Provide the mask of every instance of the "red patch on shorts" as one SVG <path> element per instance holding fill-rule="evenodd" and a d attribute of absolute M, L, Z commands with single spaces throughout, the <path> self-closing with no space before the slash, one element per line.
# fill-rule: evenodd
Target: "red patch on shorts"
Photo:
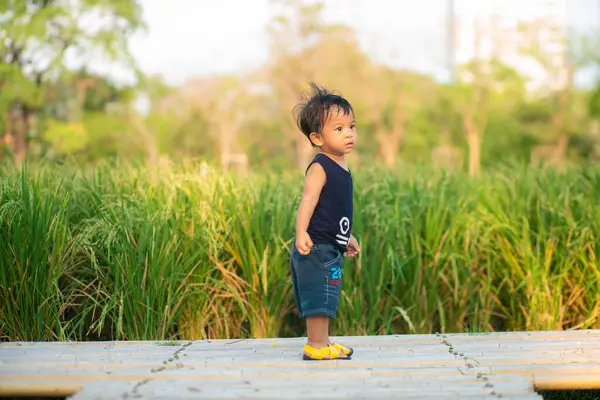
<path fill-rule="evenodd" d="M 334 285 L 339 284 L 340 284 L 341 281 L 339 280 L 330 280 L 330 284 Z"/>

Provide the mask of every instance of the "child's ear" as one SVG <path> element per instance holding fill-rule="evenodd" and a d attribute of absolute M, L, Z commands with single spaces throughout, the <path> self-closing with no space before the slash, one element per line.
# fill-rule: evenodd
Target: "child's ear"
<path fill-rule="evenodd" d="M 309 137 L 312 143 L 317 146 L 320 147 L 323 145 L 323 141 L 321 136 L 319 133 L 313 132 L 312 132 Z"/>

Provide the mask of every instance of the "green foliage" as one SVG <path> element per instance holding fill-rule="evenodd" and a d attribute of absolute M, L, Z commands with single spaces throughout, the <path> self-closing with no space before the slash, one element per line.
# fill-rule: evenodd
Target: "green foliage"
<path fill-rule="evenodd" d="M 127 120 L 119 115 L 113 113 L 93 112 L 89 112 L 83 115 L 83 125 L 86 132 L 88 141 L 85 151 L 80 153 L 81 163 L 90 162 L 99 162 L 102 160 L 114 158 L 123 153 L 128 148 L 131 153 L 136 154 L 135 148 L 132 152 L 133 143 L 129 140 Z"/>
<path fill-rule="evenodd" d="M 0 10 L 0 89 L 0 120 L 3 120 L 8 110 L 15 109 L 23 110 L 21 124 L 25 129 L 12 127 L 15 135 L 26 136 L 30 122 L 25 116 L 37 113 L 43 114 L 44 101 L 49 86 L 68 73 L 65 56 L 68 51 L 76 52 L 80 58 L 76 61 L 83 64 L 91 57 L 97 57 L 100 53 L 112 61 L 122 61 L 136 69 L 128 52 L 127 39 L 132 32 L 143 27 L 141 20 L 141 9 L 136 0 L 80 0 L 67 2 L 50 0 L 5 0 Z M 92 19 L 102 23 L 89 24 Z M 3 121 L 3 125 L 7 125 L 7 121 Z"/>
<path fill-rule="evenodd" d="M 506 113 L 494 111 L 488 117 L 485 134 L 486 139 L 483 144 L 482 155 L 483 165 L 487 167 L 500 163 L 515 161 L 523 162 L 529 159 L 529 150 L 538 141 L 531 134 L 526 131 L 526 125 L 522 123 L 517 119 L 505 114 Z M 511 149 L 509 153 L 507 155 L 507 149 Z"/>
<path fill-rule="evenodd" d="M 288 252 L 294 233 L 294 218 L 301 190 L 301 174 L 270 174 L 241 177 L 205 172 L 192 165 L 163 166 L 151 170 L 118 164 L 86 169 L 51 166 L 20 171 L 7 167 L 0 169 L 0 337 L 14 340 L 89 339 L 142 339 L 157 340 L 304 335 L 295 313 L 289 275 Z M 363 248 L 359 258 L 346 260 L 341 306 L 334 328 L 344 334 L 412 333 L 589 328 L 599 327 L 600 171 L 595 167 L 571 168 L 562 173 L 549 169 L 526 169 L 497 166 L 473 180 L 465 179 L 464 173 L 436 173 L 420 169 L 391 171 L 374 168 L 355 172 L 355 232 Z"/>
<path fill-rule="evenodd" d="M 48 121 L 48 127 L 43 136 L 44 139 L 51 143 L 52 149 L 66 155 L 76 153 L 86 147 L 88 140 L 88 135 L 83 125 L 79 123 L 64 123 L 50 120 L 52 121 Z"/>
<path fill-rule="evenodd" d="M 598 84 L 597 88 L 593 91 L 589 101 L 589 111 L 590 115 L 596 118 L 600 118 L 600 84 Z"/>
<path fill-rule="evenodd" d="M 44 340 L 66 340 L 65 330 L 66 326 L 62 318 L 70 298 L 62 291 L 68 288 L 61 286 L 61 280 L 70 275 L 69 269 L 78 266 L 73 254 L 77 246 L 68 226 L 69 199 L 67 194 L 60 191 L 60 182 L 51 181 L 52 175 L 42 171 L 38 174 L 24 170 L 19 173 L 0 173 L 0 266 L 0 338 L 25 341 Z"/>

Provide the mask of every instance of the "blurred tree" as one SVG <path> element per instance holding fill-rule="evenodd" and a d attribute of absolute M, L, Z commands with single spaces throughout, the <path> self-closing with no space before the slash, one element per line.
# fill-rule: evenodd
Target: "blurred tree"
<path fill-rule="evenodd" d="M 87 56 L 97 55 L 98 50 L 112 60 L 123 60 L 133 67 L 133 62 L 128 52 L 127 37 L 142 26 L 140 6 L 136 0 L 77 0 L 71 1 L 45 0 L 2 0 L 0 4 L 0 89 L 0 115 L 6 115 L 5 128 L 14 137 L 13 146 L 17 162 L 22 161 L 27 153 L 30 129 L 33 115 L 40 110 L 48 84 L 59 77 L 67 69 L 66 58 L 67 54 L 84 61 Z M 80 81 L 81 91 L 87 83 Z"/>
<path fill-rule="evenodd" d="M 371 157 L 377 152 L 378 144 L 373 139 L 374 130 L 370 120 L 371 98 L 367 95 L 369 86 L 374 83 L 372 78 L 376 72 L 375 67 L 368 56 L 360 47 L 352 29 L 339 25 L 330 25 L 322 34 L 317 42 L 304 50 L 303 57 L 315 63 L 313 74 L 313 81 L 348 99 L 352 105 L 356 116 L 360 144 L 355 152 L 349 156 L 355 166 L 359 162 L 361 154 L 367 154 Z M 308 154 L 311 148 L 308 141 L 293 123 L 293 130 L 294 138 L 301 141 Z M 308 90 L 308 82 L 304 82 L 303 91 Z M 289 110 L 285 110 L 290 119 L 292 115 Z M 300 93 L 296 93 L 294 99 L 298 99 Z M 380 114 L 384 111 L 380 109 Z"/>
<path fill-rule="evenodd" d="M 424 118 L 434 126 L 430 130 L 434 132 L 433 144 L 430 153 L 430 161 L 435 168 L 444 168 L 452 170 L 462 167 L 463 161 L 462 150 L 456 145 L 463 131 L 457 125 L 458 117 L 455 103 L 456 91 L 455 86 L 451 84 L 440 84 L 436 88 L 433 98 L 433 104 L 426 108 Z"/>
<path fill-rule="evenodd" d="M 596 70 L 596 82 L 595 86 L 591 91 L 589 95 L 588 106 L 588 115 L 592 118 L 595 130 L 600 130 L 599 122 L 600 118 L 600 43 L 600 32 L 597 32 L 596 35 L 586 37 L 589 40 L 583 42 L 588 45 L 582 47 L 587 47 L 585 53 L 587 53 L 590 61 L 589 65 Z"/>
<path fill-rule="evenodd" d="M 231 75 L 221 75 L 188 81 L 178 94 L 188 117 L 201 117 L 204 124 L 204 128 L 201 140 L 213 143 L 214 152 L 217 156 L 222 167 L 226 169 L 234 167 L 244 171 L 248 166 L 248 156 L 243 141 L 242 129 L 249 120 L 253 118 L 259 109 L 256 94 L 264 89 L 250 76 L 239 77 Z"/>
<path fill-rule="evenodd" d="M 160 145 L 163 138 L 171 133 L 174 124 L 181 120 L 177 107 L 173 105 L 173 95 L 175 89 L 166 84 L 161 76 L 144 76 L 137 85 L 136 92 L 139 99 L 145 100 L 144 106 L 136 107 L 131 104 L 122 104 L 115 109 L 115 114 L 123 118 L 128 124 L 130 136 L 129 141 L 133 149 L 138 149 L 150 166 L 158 165 L 161 150 Z"/>
<path fill-rule="evenodd" d="M 58 80 L 46 84 L 45 95 L 37 113 L 40 136 L 43 141 L 37 142 L 35 150 L 40 151 L 47 157 L 56 157 L 75 156 L 78 161 L 85 162 L 118 155 L 119 137 L 123 136 L 124 130 L 116 127 L 124 125 L 123 117 L 112 112 L 117 104 L 129 104 L 133 101 L 135 89 L 127 86 L 118 87 L 106 77 L 88 72 L 86 67 L 73 71 L 64 71 Z M 62 143 L 76 141 L 82 146 L 77 148 L 76 155 L 73 144 Z M 71 131 L 73 135 L 66 134 Z"/>
<path fill-rule="evenodd" d="M 432 105 L 435 96 L 436 84 L 432 78 L 415 72 L 404 70 L 398 70 L 383 66 L 372 67 L 369 72 L 369 76 L 361 87 L 368 105 L 368 112 L 367 117 L 373 128 L 374 138 L 378 145 L 377 151 L 385 165 L 390 168 L 396 165 L 403 141 L 408 133 L 412 131 L 423 138 L 430 136 L 421 128 L 431 129 L 431 126 L 425 127 L 423 123 L 423 110 Z"/>
<path fill-rule="evenodd" d="M 457 85 L 457 104 L 459 107 L 464 131 L 466 136 L 469 153 L 468 171 L 470 176 L 474 176 L 478 174 L 480 168 L 481 158 L 481 150 L 483 135 L 487 122 L 492 84 L 490 77 L 486 70 L 486 62 L 481 59 L 481 49 L 482 29 L 479 21 L 476 21 L 475 26 L 474 55 L 474 59 L 463 68 L 467 82 Z"/>
<path fill-rule="evenodd" d="M 468 148 L 468 170 L 470 177 L 478 174 L 480 170 L 484 135 L 488 127 L 491 115 L 496 109 L 502 112 L 509 112 L 524 96 L 525 88 L 524 81 L 515 70 L 494 57 L 486 59 L 482 58 L 482 41 L 484 37 L 481 21 L 475 21 L 474 56 L 472 60 L 459 68 L 459 81 L 454 87 L 455 94 L 454 103 L 460 117 Z"/>
<path fill-rule="evenodd" d="M 521 41 L 521 52 L 532 57 L 545 73 L 548 84 L 540 91 L 549 99 L 550 109 L 550 119 L 543 136 L 548 136 L 554 144 L 545 143 L 534 147 L 531 151 L 531 159 L 533 163 L 548 162 L 558 165 L 564 164 L 568 156 L 568 146 L 574 134 L 585 131 L 588 124 L 587 117 L 583 111 L 581 93 L 575 90 L 574 78 L 577 71 L 590 65 L 598 54 L 598 42 L 586 36 L 569 34 L 559 25 L 546 20 L 536 20 L 520 25 Z M 549 41 L 553 41 L 553 46 L 549 45 Z"/>
<path fill-rule="evenodd" d="M 272 0 L 272 5 L 280 9 L 270 22 L 267 28 L 270 39 L 271 63 L 268 67 L 268 79 L 274 90 L 274 94 L 280 105 L 280 114 L 289 115 L 285 119 L 286 123 L 283 128 L 285 135 L 292 146 L 295 163 L 298 168 L 304 168 L 312 151 L 310 144 L 298 131 L 292 112 L 301 92 L 306 91 L 309 82 L 316 81 L 315 71 L 318 67 L 318 61 L 312 58 L 307 49 L 318 42 L 327 27 L 322 18 L 322 12 L 325 2 L 319 1 L 307 6 L 302 0 Z"/>
<path fill-rule="evenodd" d="M 120 99 L 124 93 L 122 89 L 117 88 L 116 85 L 107 78 L 100 75 L 89 72 L 85 66 L 75 71 L 64 70 L 59 78 L 53 81 L 46 83 L 42 101 L 40 108 L 40 114 L 43 113 L 49 117 L 63 121 L 70 121 L 81 120 L 85 111 L 104 111 L 107 105 Z"/>
<path fill-rule="evenodd" d="M 397 136 L 405 132 L 397 122 L 400 114 L 394 111 L 399 108 L 399 91 L 411 86 L 409 79 L 399 78 L 399 84 L 394 87 L 395 91 L 390 91 L 390 83 L 385 80 L 401 75 L 405 77 L 411 74 L 405 72 L 397 73 L 390 68 L 376 65 L 360 47 L 353 29 L 344 25 L 324 23 L 322 16 L 325 2 L 304 3 L 300 0 L 280 0 L 274 2 L 282 10 L 272 21 L 269 28 L 272 40 L 272 59 L 268 69 L 268 80 L 280 105 L 280 113 L 285 116 L 286 123 L 283 127 L 297 167 L 303 169 L 313 151 L 308 140 L 299 132 L 292 111 L 302 93 L 308 91 L 310 82 L 314 82 L 346 97 L 352 104 L 356 115 L 361 144 L 353 156 L 358 163 L 360 154 L 368 154 L 370 158 L 378 152 L 388 166 L 394 164 L 400 145 Z M 379 140 L 375 139 L 378 132 Z"/>

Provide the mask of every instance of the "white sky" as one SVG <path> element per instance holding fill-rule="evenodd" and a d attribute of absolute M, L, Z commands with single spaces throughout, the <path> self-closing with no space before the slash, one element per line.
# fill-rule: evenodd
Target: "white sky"
<path fill-rule="evenodd" d="M 149 30 L 146 35 L 137 35 L 130 41 L 133 54 L 144 71 L 162 74 L 169 83 L 177 84 L 192 76 L 223 72 L 238 72 L 258 67 L 268 58 L 268 45 L 265 28 L 272 15 L 273 7 L 268 0 L 141 0 Z M 410 67 L 445 78 L 444 53 L 446 0 L 327 0 L 325 17 L 328 21 L 348 24 L 356 30 L 360 44 L 366 52 L 378 61 L 406 67 Z M 600 28 L 600 0 L 567 0 L 569 4 L 569 22 L 571 26 Z M 481 4 L 484 0 L 455 0 L 464 3 Z"/>

